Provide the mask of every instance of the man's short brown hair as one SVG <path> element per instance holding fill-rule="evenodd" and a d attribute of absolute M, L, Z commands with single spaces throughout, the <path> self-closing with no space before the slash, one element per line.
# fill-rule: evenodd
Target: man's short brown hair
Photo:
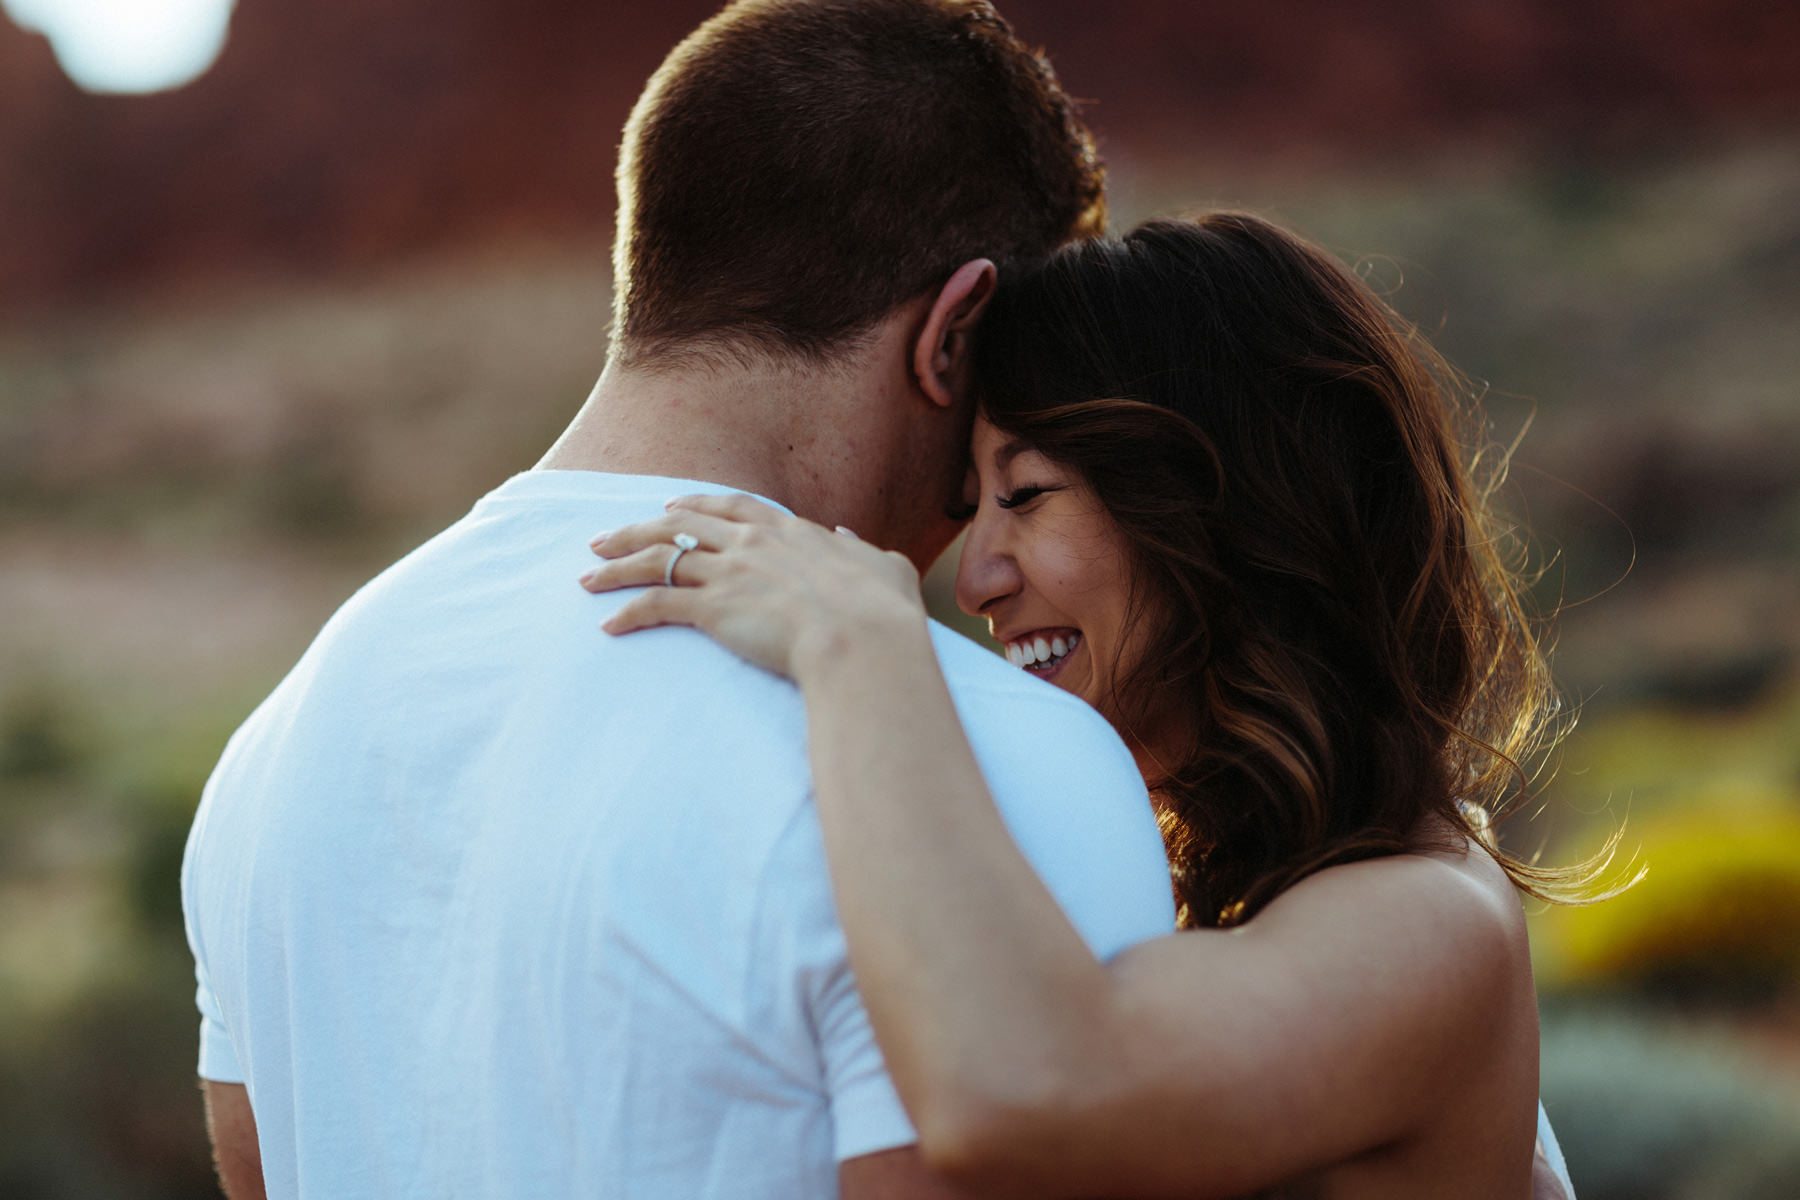
<path fill-rule="evenodd" d="M 627 363 L 714 349 L 828 363 L 901 303 L 940 286 L 962 263 L 981 256 L 1003 261 L 1038 258 L 1073 237 L 1099 233 L 1104 226 L 1103 175 L 1090 137 L 1044 59 L 1024 46 L 986 0 L 739 0 L 688 35 L 653 75 L 627 123 L 618 168 L 620 207 L 615 255 L 615 352 Z"/>

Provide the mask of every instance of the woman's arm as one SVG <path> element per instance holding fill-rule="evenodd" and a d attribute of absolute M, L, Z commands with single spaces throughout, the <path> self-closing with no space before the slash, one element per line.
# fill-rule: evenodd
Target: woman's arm
<path fill-rule="evenodd" d="M 1095 1038 L 1112 991 L 1106 974 L 1006 832 L 956 716 L 922 620 L 847 630 L 795 666 L 806 704 L 818 806 L 853 968 L 895 1083 L 913 1116 L 927 1161 L 961 1179 L 990 1187 L 1015 1177 L 1015 1154 L 1034 1155 L 1045 1110 L 1070 1110 L 1108 1067 Z"/>
<path fill-rule="evenodd" d="M 1482 891 L 1452 867 L 1413 857 L 1338 869 L 1291 889 L 1241 930 L 1167 936 L 1099 964 L 1012 842 L 988 793 L 937 667 L 913 574 L 873 549 L 731 497 L 690 500 L 691 510 L 612 536 L 599 549 L 617 557 L 589 579 L 594 590 L 661 581 L 676 529 L 698 534 L 703 548 L 681 559 L 677 588 L 648 588 L 607 622 L 614 633 L 666 622 L 697 625 L 754 661 L 795 678 L 806 695 L 817 799 L 853 967 L 891 1072 L 932 1164 L 977 1187 L 1036 1195 L 1237 1195 L 1405 1137 L 1444 1101 L 1449 1063 L 1482 1070 L 1474 1031 L 1501 1011 L 1511 933 Z M 1520 1128 L 1520 1195 L 1528 1184 L 1531 1126 Z"/>
<path fill-rule="evenodd" d="M 915 1117 L 927 1159 L 954 1176 L 988 1187 L 1020 1183 L 1028 1194 L 1239 1195 L 1412 1134 L 1451 1094 L 1463 1071 L 1482 1067 L 1480 1026 L 1500 1019 L 1506 997 L 1507 925 L 1478 888 L 1446 865 L 1412 857 L 1347 867 L 1292 889 L 1242 930 L 1180 933 L 1126 950 L 1108 967 L 1096 962 L 1012 843 L 989 798 L 923 634 L 871 627 L 794 666 L 806 696 L 819 807 L 853 966 L 896 1083 Z M 1534 1129 L 1522 1124 L 1517 1162 L 1524 1182 Z"/>

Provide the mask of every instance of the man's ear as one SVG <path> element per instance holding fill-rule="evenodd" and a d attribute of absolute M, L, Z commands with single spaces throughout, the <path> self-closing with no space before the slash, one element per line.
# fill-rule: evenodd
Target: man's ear
<path fill-rule="evenodd" d="M 955 383 L 964 371 L 971 351 L 971 335 L 994 292 L 997 281 L 996 265 L 988 259 L 975 259 L 961 265 L 938 292 L 913 346 L 913 370 L 920 389 L 937 405 L 949 408 L 956 400 Z"/>

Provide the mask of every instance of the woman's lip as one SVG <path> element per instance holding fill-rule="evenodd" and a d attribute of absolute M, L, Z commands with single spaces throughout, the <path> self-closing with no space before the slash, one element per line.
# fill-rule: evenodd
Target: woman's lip
<path fill-rule="evenodd" d="M 1080 650 L 1085 647 L 1085 639 L 1081 639 L 1060 659 L 1055 662 L 1050 668 L 1042 672 L 1026 670 L 1038 678 L 1051 682 L 1056 680 Z"/>

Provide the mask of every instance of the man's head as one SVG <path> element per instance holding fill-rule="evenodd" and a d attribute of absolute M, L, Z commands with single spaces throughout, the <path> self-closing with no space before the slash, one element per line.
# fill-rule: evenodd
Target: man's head
<path fill-rule="evenodd" d="M 905 302 L 936 291 L 969 259 L 1031 259 L 1103 226 L 1102 174 L 1090 140 L 1046 63 L 1021 44 L 985 0 L 738 0 L 682 41 L 653 76 L 626 126 L 618 173 L 620 208 L 615 257 L 614 355 L 623 365 L 647 367 L 688 360 L 785 360 L 800 366 L 830 365 L 859 348 L 876 325 Z"/>

